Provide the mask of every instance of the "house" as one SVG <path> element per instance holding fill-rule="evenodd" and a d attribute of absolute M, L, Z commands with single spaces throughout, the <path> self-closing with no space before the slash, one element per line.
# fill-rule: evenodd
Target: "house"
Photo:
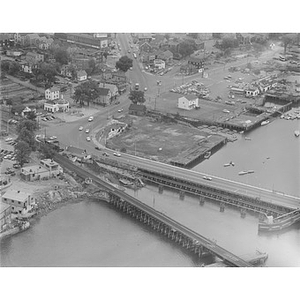
<path fill-rule="evenodd" d="M 45 55 L 34 52 L 27 52 L 26 55 L 25 59 L 28 63 L 32 64 L 36 64 L 40 62 L 43 62 L 44 60 L 44 56 Z"/>
<path fill-rule="evenodd" d="M 146 52 L 148 53 L 152 51 L 152 46 L 147 42 L 140 42 L 139 44 L 139 48 L 140 52 Z"/>
<path fill-rule="evenodd" d="M 131 105 L 130 103 L 129 110 L 129 114 L 134 115 L 140 116 L 145 115 L 146 111 L 146 106 L 144 105 L 140 105 L 132 103 Z"/>
<path fill-rule="evenodd" d="M 99 88 L 99 97 L 94 100 L 93 103 L 100 104 L 104 105 L 105 106 L 110 103 L 111 98 L 112 96 L 111 92 L 109 88 Z"/>
<path fill-rule="evenodd" d="M 109 89 L 111 93 L 111 97 L 112 99 L 116 99 L 119 94 L 119 91 L 117 86 L 116 85 L 103 82 L 100 82 L 99 85 L 99 87 L 103 88 L 107 88 Z"/>
<path fill-rule="evenodd" d="M 18 190 L 13 190 L 11 189 L 6 192 L 2 197 L 2 202 L 11 206 L 11 212 L 17 214 L 25 214 L 29 212 L 33 207 L 35 203 L 35 199 L 34 198 L 31 194 Z"/>
<path fill-rule="evenodd" d="M 166 63 L 167 64 L 171 64 L 173 60 L 173 53 L 169 50 L 165 50 L 167 51 L 162 52 L 158 54 L 157 53 L 157 58 L 160 59 L 164 60 Z"/>
<path fill-rule="evenodd" d="M 1 202 L 0 203 L 0 233 L 6 230 L 7 228 L 11 222 L 11 206 L 8 204 Z"/>
<path fill-rule="evenodd" d="M 170 40 L 168 43 L 168 47 L 170 51 L 171 50 L 173 52 L 178 52 L 179 47 L 180 43 L 179 41 Z"/>
<path fill-rule="evenodd" d="M 50 159 L 43 159 L 45 160 L 41 160 L 39 165 L 35 165 L 21 168 L 20 176 L 23 180 L 28 181 L 43 180 L 59 176 L 63 171 L 59 164 Z"/>
<path fill-rule="evenodd" d="M 64 76 L 71 78 L 72 78 L 73 75 L 72 70 L 72 69 L 76 69 L 78 67 L 69 64 L 67 65 L 62 65 L 60 72 L 61 75 Z"/>
<path fill-rule="evenodd" d="M 26 117 L 28 113 L 30 113 L 32 110 L 35 114 L 36 113 L 36 109 L 35 108 L 33 109 L 28 108 L 30 107 L 25 107 L 23 111 L 21 112 L 21 116 L 24 117 Z"/>
<path fill-rule="evenodd" d="M 137 34 L 137 38 L 139 42 L 150 42 L 152 39 L 152 34 L 150 33 L 139 33 L 141 34 Z"/>
<path fill-rule="evenodd" d="M 69 103 L 68 101 L 62 98 L 56 101 L 50 100 L 49 100 L 44 103 L 44 110 L 45 110 L 52 113 L 59 112 L 57 111 L 65 112 L 69 111 L 70 108 Z"/>
<path fill-rule="evenodd" d="M 201 57 L 194 57 L 190 56 L 188 59 L 188 64 L 194 66 L 198 69 L 202 69 L 204 65 L 204 59 Z"/>
<path fill-rule="evenodd" d="M 126 76 L 124 72 L 119 70 L 120 71 L 112 72 L 111 77 L 112 75 L 112 80 L 116 81 L 117 82 L 126 82 L 127 80 Z"/>
<path fill-rule="evenodd" d="M 248 87 L 250 88 L 246 88 L 245 91 L 245 96 L 248 97 L 256 97 L 259 93 L 259 89 L 256 87 Z"/>
<path fill-rule="evenodd" d="M 165 61 L 161 59 L 155 59 L 154 62 L 154 66 L 159 69 L 165 69 Z"/>
<path fill-rule="evenodd" d="M 23 42 L 24 40 L 24 45 L 34 46 L 39 39 L 40 38 L 38 34 L 34 33 L 30 34 L 25 35 L 24 39 Z"/>
<path fill-rule="evenodd" d="M 23 63 L 20 63 L 21 68 L 23 72 L 27 73 L 32 74 L 33 66 L 33 65 L 26 62 L 21 62 Z"/>
<path fill-rule="evenodd" d="M 87 74 L 85 70 L 79 70 L 81 71 L 77 71 L 77 79 L 78 81 L 82 81 L 87 80 Z"/>
<path fill-rule="evenodd" d="M 57 87 L 52 87 L 50 88 L 45 90 L 45 99 L 48 100 L 52 100 L 59 99 L 60 97 L 60 89 Z"/>
<path fill-rule="evenodd" d="M 178 99 L 178 108 L 188 110 L 195 109 L 193 108 L 199 107 L 199 100 L 197 96 L 193 95 L 186 95 L 179 98 Z"/>

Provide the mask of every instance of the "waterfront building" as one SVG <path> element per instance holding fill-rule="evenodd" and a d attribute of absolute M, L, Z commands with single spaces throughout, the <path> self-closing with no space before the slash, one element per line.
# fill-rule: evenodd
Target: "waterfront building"
<path fill-rule="evenodd" d="M 32 208 L 35 203 L 35 200 L 33 196 L 29 193 L 24 192 L 19 190 L 13 190 L 11 189 L 6 192 L 2 197 L 2 202 L 11 206 L 11 212 L 15 214 L 25 214 L 29 212 Z"/>
<path fill-rule="evenodd" d="M 6 230 L 11 221 L 11 206 L 8 204 L 1 202 L 0 203 L 0 233 Z"/>

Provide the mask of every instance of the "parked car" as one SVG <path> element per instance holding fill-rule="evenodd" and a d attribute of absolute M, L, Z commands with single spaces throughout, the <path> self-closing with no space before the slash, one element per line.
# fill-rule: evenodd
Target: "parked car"
<path fill-rule="evenodd" d="M 87 135 L 90 131 L 90 129 L 86 129 L 85 133 L 87 133 Z"/>
<path fill-rule="evenodd" d="M 123 109 L 119 109 L 118 111 L 119 113 L 123 112 Z"/>
<path fill-rule="evenodd" d="M 93 116 L 89 117 L 88 120 L 89 122 L 93 121 L 94 117 L 93 119 Z"/>
<path fill-rule="evenodd" d="M 121 156 L 121 154 L 116 152 L 114 152 L 113 155 L 119 157 Z"/>
<path fill-rule="evenodd" d="M 83 130 L 83 126 L 80 126 L 79 129 L 79 131 L 82 131 Z"/>
<path fill-rule="evenodd" d="M 22 168 L 21 167 L 20 164 L 16 163 L 14 165 L 13 163 L 13 168 L 18 169 Z"/>
<path fill-rule="evenodd" d="M 108 158 L 109 154 L 105 152 L 101 155 L 106 156 L 107 156 Z"/>
<path fill-rule="evenodd" d="M 86 137 L 86 139 L 89 143 L 91 140 L 91 138 L 90 137 Z"/>

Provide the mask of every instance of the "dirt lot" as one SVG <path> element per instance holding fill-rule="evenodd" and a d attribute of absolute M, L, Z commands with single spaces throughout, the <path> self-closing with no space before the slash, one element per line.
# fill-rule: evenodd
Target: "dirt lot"
<path fill-rule="evenodd" d="M 133 124 L 131 128 L 120 135 L 107 141 L 107 145 L 109 148 L 121 150 L 122 148 L 126 149 L 126 152 L 159 160 L 168 161 L 183 152 L 187 151 L 194 146 L 201 147 L 205 150 L 209 147 L 208 139 L 209 133 L 206 133 L 195 128 L 178 124 L 169 124 L 155 121 L 149 118 L 143 117 L 132 117 L 133 120 Z M 219 136 L 215 135 L 214 138 Z"/>

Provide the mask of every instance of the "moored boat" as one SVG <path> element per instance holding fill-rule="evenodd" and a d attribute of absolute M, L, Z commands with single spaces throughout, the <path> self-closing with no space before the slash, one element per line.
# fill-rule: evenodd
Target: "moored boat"
<path fill-rule="evenodd" d="M 205 153 L 204 158 L 207 159 L 211 156 L 211 152 L 209 151 Z"/>
<path fill-rule="evenodd" d="M 294 133 L 295 136 L 298 137 L 299 137 L 300 133 L 299 129 L 298 131 L 297 129 Z"/>
<path fill-rule="evenodd" d="M 249 173 L 246 171 L 242 171 L 237 174 L 239 175 L 244 175 Z"/>
<path fill-rule="evenodd" d="M 264 120 L 266 121 L 261 122 L 261 126 L 263 126 L 269 124 L 271 122 L 268 120 Z"/>
<path fill-rule="evenodd" d="M 230 163 L 226 163 L 225 165 L 224 163 L 224 167 L 227 167 L 232 165 Z"/>
<path fill-rule="evenodd" d="M 254 173 L 254 170 L 248 170 L 247 173 L 249 174 Z"/>

